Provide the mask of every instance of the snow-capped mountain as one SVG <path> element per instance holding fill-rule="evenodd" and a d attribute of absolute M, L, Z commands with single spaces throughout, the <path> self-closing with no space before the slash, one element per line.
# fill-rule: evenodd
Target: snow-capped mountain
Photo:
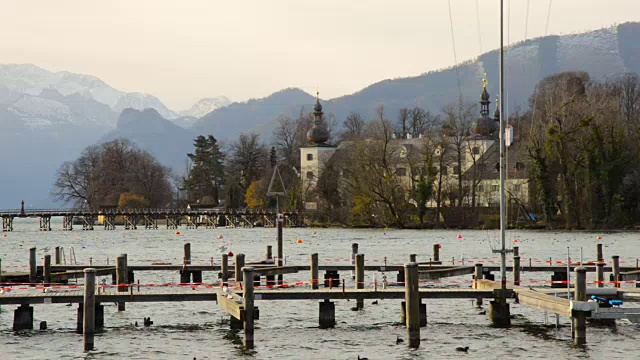
<path fill-rule="evenodd" d="M 95 76 L 71 73 L 66 71 L 52 72 L 31 64 L 0 64 L 0 87 L 17 94 L 25 94 L 38 97 L 45 90 L 55 90 L 64 96 L 74 95 L 93 100 L 106 105 L 118 115 L 124 108 L 134 108 L 140 110 L 148 108 L 155 108 L 163 117 L 171 119 L 177 117 L 175 113 L 167 108 L 161 101 L 152 95 L 140 93 L 127 93 L 113 88 Z M 40 102 L 49 108 L 53 105 L 48 102 Z"/>
<path fill-rule="evenodd" d="M 219 97 L 204 98 L 195 103 L 190 109 L 181 111 L 179 114 L 182 116 L 197 118 L 200 118 L 213 111 L 231 104 L 231 101 L 227 97 L 223 96 L 217 96 Z"/>

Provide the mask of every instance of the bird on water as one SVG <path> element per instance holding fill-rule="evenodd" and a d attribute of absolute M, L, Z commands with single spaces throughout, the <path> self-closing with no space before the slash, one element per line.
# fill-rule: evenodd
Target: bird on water
<path fill-rule="evenodd" d="M 360 357 L 360 355 L 358 355 L 358 360 L 370 360 L 368 358 L 364 357 Z"/>
<path fill-rule="evenodd" d="M 373 305 L 377 305 L 378 304 L 378 300 L 376 300 L 372 302 Z"/>
<path fill-rule="evenodd" d="M 456 347 L 456 351 L 463 352 L 468 352 L 469 348 L 469 346 L 464 346 L 466 347 Z"/>
<path fill-rule="evenodd" d="M 399 344 L 404 342 L 404 341 L 403 339 L 398 336 L 397 335 L 396 344 Z"/>

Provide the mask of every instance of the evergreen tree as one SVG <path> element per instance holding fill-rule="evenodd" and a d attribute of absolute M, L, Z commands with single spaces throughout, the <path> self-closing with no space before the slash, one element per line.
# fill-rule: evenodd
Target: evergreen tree
<path fill-rule="evenodd" d="M 220 188 L 223 184 L 224 172 L 224 164 L 225 154 L 220 150 L 220 146 L 214 136 L 210 135 L 206 137 L 201 135 L 194 140 L 195 152 L 187 155 L 192 162 L 193 166 L 184 182 L 183 189 L 187 191 L 190 202 L 200 201 L 208 203 L 210 202 L 214 205 L 218 206 Z"/>

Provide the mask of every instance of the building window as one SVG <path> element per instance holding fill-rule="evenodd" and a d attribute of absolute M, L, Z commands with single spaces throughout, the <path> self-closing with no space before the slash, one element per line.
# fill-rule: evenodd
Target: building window
<path fill-rule="evenodd" d="M 500 164 L 499 162 L 495 164 L 495 172 L 498 173 L 500 172 Z"/>
<path fill-rule="evenodd" d="M 515 192 L 520 192 L 521 190 L 521 185 L 515 185 L 514 188 Z"/>
<path fill-rule="evenodd" d="M 307 161 L 312 161 L 313 159 L 313 154 L 307 154 Z"/>
<path fill-rule="evenodd" d="M 396 176 L 406 176 L 406 169 L 404 168 L 397 168 L 396 171 Z"/>
<path fill-rule="evenodd" d="M 314 177 L 314 173 L 312 171 L 308 171 L 306 175 L 308 179 L 312 179 Z"/>
<path fill-rule="evenodd" d="M 515 165 L 516 170 L 523 170 L 525 167 L 524 163 L 520 162 L 516 162 Z"/>
<path fill-rule="evenodd" d="M 480 148 L 478 146 L 474 146 L 472 149 L 473 154 L 476 155 L 480 154 Z"/>
<path fill-rule="evenodd" d="M 499 185 L 492 185 L 491 189 L 495 192 L 495 191 L 499 191 Z"/>
<path fill-rule="evenodd" d="M 478 185 L 477 189 L 479 193 L 480 192 L 483 192 L 484 190 L 484 189 L 483 185 Z"/>

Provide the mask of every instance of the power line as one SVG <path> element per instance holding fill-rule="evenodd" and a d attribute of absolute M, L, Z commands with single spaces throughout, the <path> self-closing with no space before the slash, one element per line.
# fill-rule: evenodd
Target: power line
<path fill-rule="evenodd" d="M 481 30 L 480 19 L 479 0 L 476 0 L 476 5 L 477 25 L 478 39 L 480 50 L 479 54 L 482 54 L 483 52 L 482 39 Z"/>
<path fill-rule="evenodd" d="M 528 37 L 528 26 L 529 20 L 530 4 L 530 0 L 527 0 L 526 15 L 525 24 L 525 28 L 524 39 L 526 40 Z"/>
<path fill-rule="evenodd" d="M 448 0 L 448 9 L 449 13 L 450 27 L 452 42 L 454 62 L 454 64 L 456 72 L 457 84 L 459 92 L 459 102 L 460 108 L 462 105 L 462 95 L 460 79 L 457 58 L 455 40 L 453 23 L 451 5 L 451 0 Z"/>
<path fill-rule="evenodd" d="M 547 17 L 545 29 L 545 37 L 548 33 L 548 25 L 549 27 L 551 13 L 552 5 L 553 0 L 549 0 L 549 4 Z"/>

